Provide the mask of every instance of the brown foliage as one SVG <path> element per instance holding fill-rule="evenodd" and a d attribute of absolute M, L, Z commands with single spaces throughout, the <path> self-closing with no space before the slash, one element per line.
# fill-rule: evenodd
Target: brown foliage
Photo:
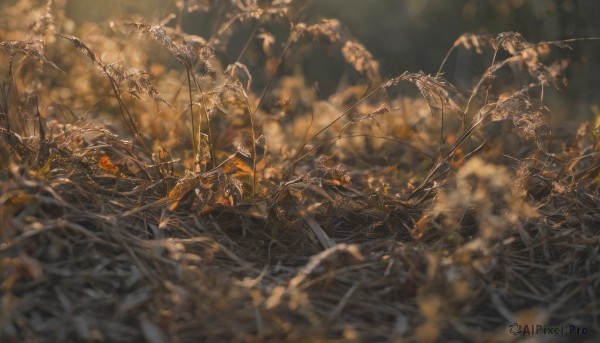
<path fill-rule="evenodd" d="M 312 23 L 302 15 L 309 3 L 286 0 L 214 2 L 204 1 L 172 1 L 177 13 L 156 22 L 139 20 L 74 27 L 63 15 L 62 2 L 50 0 L 41 6 L 22 0 L 0 9 L 7 17 L 0 27 L 0 133 L 0 341 L 194 342 L 199 341 L 512 341 L 509 324 L 577 325 L 597 332 L 600 217 L 598 123 L 583 124 L 576 133 L 552 133 L 544 88 L 564 86 L 562 71 L 569 63 L 549 60 L 549 49 L 568 48 L 573 41 L 529 43 L 517 32 L 502 33 L 494 37 L 465 34 L 455 41 L 452 49 L 492 50 L 495 58 L 471 90 L 459 90 L 440 73 L 407 72 L 383 81 L 375 57 L 334 18 Z M 295 60 L 292 51 L 307 54 L 317 48 L 314 39 L 337 51 L 358 78 L 327 99 L 320 99 L 301 74 L 282 75 Z M 179 17 L 190 12 L 222 14 L 207 38 L 182 32 Z M 227 40 L 249 23 L 256 28 L 232 61 Z M 417 88 L 420 99 L 386 93 L 403 83 Z M 511 84 L 502 79 L 505 67 L 521 74 L 524 84 Z M 265 61 L 266 80 L 250 66 L 261 58 Z"/>

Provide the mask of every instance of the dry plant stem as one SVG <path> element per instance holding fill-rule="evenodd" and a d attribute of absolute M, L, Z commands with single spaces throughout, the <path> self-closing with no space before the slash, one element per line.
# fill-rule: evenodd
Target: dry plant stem
<path fill-rule="evenodd" d="M 281 53 L 278 58 L 274 69 L 260 95 L 254 109 L 250 113 L 251 129 L 252 133 L 253 159 L 253 175 L 252 198 L 252 202 L 255 203 L 256 183 L 256 162 L 257 158 L 256 147 L 256 136 L 254 118 L 264 99 L 268 90 L 269 90 L 272 83 L 283 62 L 285 55 L 294 41 L 294 32 L 291 32 Z M 294 27 L 297 25 L 301 17 L 310 3 L 310 1 L 306 1 L 294 21 Z M 250 110 L 249 103 L 247 104 L 247 105 Z M 248 102 L 247 95 L 246 98 Z"/>
<path fill-rule="evenodd" d="M 38 97 L 36 95 L 35 99 L 36 105 L 36 118 L 38 119 L 38 123 L 40 132 L 40 138 L 42 142 L 45 141 L 45 132 L 44 127 L 42 121 L 41 115 L 39 109 Z"/>
<path fill-rule="evenodd" d="M 494 52 L 492 60 L 491 65 L 494 65 L 496 62 L 497 55 L 499 50 L 497 46 L 494 50 Z M 491 85 L 489 85 L 486 89 L 486 93 L 485 98 L 483 103 L 484 107 L 487 103 L 489 95 L 489 90 L 491 89 Z M 466 125 L 466 121 L 462 123 Z M 466 111 L 465 114 L 466 116 Z"/>
<path fill-rule="evenodd" d="M 230 27 L 232 25 L 237 21 L 242 18 L 243 18 L 244 14 L 245 13 L 237 13 L 236 15 L 231 17 L 226 23 L 221 26 L 213 36 L 211 39 L 219 39 L 219 37 L 225 33 Z"/>
<path fill-rule="evenodd" d="M 472 92 L 467 102 L 464 112 L 466 117 L 470 109 L 471 104 L 475 97 L 478 93 L 479 89 L 485 81 L 487 81 L 491 75 L 500 68 L 512 61 L 517 59 L 520 57 L 517 53 L 515 55 L 502 61 L 495 65 L 490 66 L 479 80 Z"/>
<path fill-rule="evenodd" d="M 1 103 L 2 117 L 6 123 L 6 129 L 8 133 L 12 133 L 9 117 L 8 112 L 9 114 L 9 97 L 12 83 L 9 82 L 5 83 L 3 82 L 0 86 L 2 86 L 2 89 L 0 89 Z M 6 83 L 6 87 L 5 89 L 5 85 Z"/>
<path fill-rule="evenodd" d="M 600 40 L 600 37 L 591 37 L 589 38 L 575 38 L 556 41 L 543 41 L 536 44 L 533 44 L 515 53 L 511 57 L 496 64 L 496 60 L 499 47 L 495 47 L 491 66 L 487 69 L 474 88 L 469 98 L 466 106 L 463 112 L 463 116 L 462 131 L 465 128 L 468 114 L 473 100 L 478 93 L 483 83 L 488 80 L 490 76 L 494 74 L 494 72 L 524 53 L 525 51 L 546 45 L 553 45 L 564 48 L 566 44 L 583 41 L 596 41 Z M 451 53 L 458 47 L 455 43 L 449 50 L 445 56 L 438 70 L 438 75 L 441 75 L 443 69 Z M 488 95 L 487 90 L 486 93 L 483 105 L 487 105 Z"/>
<path fill-rule="evenodd" d="M 442 98 L 440 97 L 439 97 L 441 105 L 441 122 L 440 133 L 439 140 L 440 138 L 439 145 L 439 149 L 441 153 L 441 150 L 443 145 L 443 141 L 444 123 L 444 102 Z"/>
<path fill-rule="evenodd" d="M 6 90 L 3 83 L 1 92 L 2 94 L 2 100 L 3 110 L 5 111 L 4 115 L 6 120 L 6 128 L 9 133 L 12 133 L 10 122 L 9 111 L 9 102 L 10 96 L 13 86 L 14 81 L 12 67 L 13 69 L 13 55 L 10 53 L 9 60 L 8 74 L 7 81 L 8 79 Z M 11 139 L 12 135 L 9 135 L 9 139 Z"/>
<path fill-rule="evenodd" d="M 188 84 L 189 103 L 192 131 L 192 139 L 194 158 L 194 165 L 193 169 L 196 173 L 200 171 L 199 150 L 198 134 L 196 132 L 195 117 L 194 119 L 193 104 L 192 89 L 190 73 L 190 69 L 188 65 L 185 65 Z M 198 128 L 201 133 L 201 121 Z"/>
<path fill-rule="evenodd" d="M 247 51 L 249 47 L 254 39 L 259 28 L 260 27 L 259 22 L 256 22 L 252 31 L 249 37 L 237 58 L 235 61 L 239 63 Z"/>
<path fill-rule="evenodd" d="M 201 94 L 201 103 L 202 109 L 205 115 L 205 118 L 207 122 L 208 140 L 208 144 L 210 151 L 211 163 L 210 168 L 206 168 L 209 170 L 212 170 L 216 164 L 215 161 L 215 157 L 212 132 L 209 113 L 206 106 L 205 93 L 202 87 L 198 81 L 195 74 L 191 73 L 192 77 L 197 88 Z M 201 118 L 198 119 L 201 121 Z"/>
<path fill-rule="evenodd" d="M 126 112 L 129 118 L 129 123 L 134 133 L 136 139 L 148 157 L 153 163 L 156 170 L 160 170 L 159 169 L 154 160 L 151 152 L 143 140 L 140 133 L 137 128 L 130 113 L 125 105 L 122 100 L 119 94 L 118 89 L 111 77 L 109 77 L 114 92 L 118 102 L 121 113 L 127 123 L 127 119 L 125 116 Z M 140 168 L 141 171 L 150 181 L 152 178 L 145 168 Z"/>
<path fill-rule="evenodd" d="M 453 45 L 449 50 L 445 56 L 438 70 L 437 75 L 441 75 L 442 73 L 442 71 L 449 57 L 454 50 L 455 50 L 456 46 Z"/>
<path fill-rule="evenodd" d="M 249 96 L 246 91 L 242 89 L 244 96 L 245 102 L 249 115 L 251 129 L 252 149 L 253 170 L 252 177 L 253 177 L 252 184 L 252 191 L 251 196 L 253 205 L 255 203 L 256 177 L 256 138 L 254 120 L 254 114 L 249 101 Z"/>
<path fill-rule="evenodd" d="M 499 69 L 511 62 L 521 57 L 521 56 L 525 51 L 536 48 L 540 46 L 548 45 L 552 45 L 564 48 L 565 44 L 583 41 L 596 41 L 600 40 L 600 37 L 592 37 L 590 38 L 576 38 L 568 39 L 557 41 L 545 41 L 537 43 L 522 49 L 518 51 L 510 57 L 496 64 L 492 64 L 485 72 L 483 76 L 482 76 L 473 90 L 464 111 L 465 115 L 467 115 L 471 105 L 472 101 L 478 93 L 479 89 L 484 82 Z M 494 61 L 496 58 L 497 49 L 494 55 Z"/>
<path fill-rule="evenodd" d="M 560 46 L 561 43 L 571 43 L 583 41 L 596 41 L 600 40 L 600 37 L 590 37 L 586 38 L 574 38 L 556 41 L 544 41 L 537 43 L 527 47 L 516 53 L 519 54 L 527 50 L 541 46 L 550 44 Z M 443 68 L 444 68 L 447 61 L 452 52 L 458 47 L 453 45 L 449 50 L 445 56 L 438 70 L 438 75 L 442 73 Z M 498 49 L 496 47 L 494 55 L 494 60 L 495 60 Z"/>
<path fill-rule="evenodd" d="M 359 105 L 374 95 L 381 90 L 387 87 L 388 82 L 384 82 L 374 90 L 367 94 L 362 97 L 343 112 L 337 117 L 308 139 L 303 143 L 294 157 L 295 159 L 285 173 L 284 180 L 289 178 L 295 167 L 299 162 L 311 153 L 317 148 L 330 141 L 336 139 L 341 138 L 338 136 L 328 139 L 321 143 L 317 146 L 312 148 L 306 153 L 302 154 L 303 149 L 305 148 L 307 144 L 328 129 L 337 122 L 347 115 L 354 109 Z"/>
<path fill-rule="evenodd" d="M 427 176 L 419 185 L 410 195 L 409 198 L 411 198 L 417 193 L 423 189 L 432 179 L 432 178 L 437 172 L 448 158 L 454 155 L 456 151 L 471 135 L 480 124 L 487 118 L 491 115 L 495 107 L 496 106 L 490 105 L 477 121 L 471 124 L 468 129 L 464 132 L 460 136 L 455 143 L 449 150 L 435 165 L 428 174 Z"/>
<path fill-rule="evenodd" d="M 151 157 L 151 153 L 149 149 L 143 140 L 140 132 L 137 127 L 133 118 L 127 107 L 121 98 L 119 90 L 115 80 L 110 76 L 105 65 L 103 69 L 105 74 L 109 79 L 114 93 L 117 99 L 122 116 L 124 121 L 128 123 L 132 131 L 138 142 L 147 154 Z"/>
<path fill-rule="evenodd" d="M 60 34 L 59 37 L 68 40 L 74 45 L 76 49 L 84 53 L 92 62 L 94 64 L 101 69 L 104 74 L 109 80 L 114 94 L 117 100 L 123 120 L 129 127 L 135 138 L 138 142 L 143 151 L 152 162 L 155 169 L 159 170 L 150 150 L 143 140 L 142 136 L 136 125 L 132 115 L 123 101 L 120 94 L 117 82 L 111 75 L 108 69 L 109 65 L 104 64 L 101 60 L 86 44 L 76 37 L 64 34 Z M 152 179 L 149 173 L 143 168 L 140 169 L 148 179 Z"/>
<path fill-rule="evenodd" d="M 382 89 L 386 87 L 387 81 L 381 85 L 371 92 L 367 94 L 362 97 L 337 117 L 325 126 L 311 137 L 308 141 L 312 140 L 328 129 L 337 122 L 347 115 L 354 109 L 359 105 L 371 97 Z"/>
<path fill-rule="evenodd" d="M 309 124 L 306 129 L 306 130 L 303 135 L 303 139 L 301 144 L 298 148 L 298 152 L 294 157 L 295 159 L 298 155 L 306 145 L 308 142 L 308 136 L 310 129 L 311 129 L 314 122 L 314 110 L 311 110 L 311 115 Z"/>
<path fill-rule="evenodd" d="M 284 180 L 288 178 L 293 170 L 294 167 L 303 159 L 319 148 L 333 141 L 340 139 L 342 137 L 336 136 L 324 140 L 318 143 L 318 144 L 311 148 L 305 153 L 296 159 L 288 169 L 288 171 L 285 176 Z"/>
<path fill-rule="evenodd" d="M 293 42 L 292 35 L 290 35 L 283 50 L 278 58 L 276 66 L 274 70 L 267 83 L 263 89 L 254 108 L 255 109 L 251 109 L 248 98 L 248 95 L 245 96 L 250 115 L 251 128 L 252 144 L 253 173 L 252 196 L 252 202 L 255 203 L 256 183 L 256 164 L 257 160 L 256 143 L 256 134 L 255 127 L 254 118 L 268 91 L 277 73 L 283 62 L 285 55 L 291 46 Z"/>

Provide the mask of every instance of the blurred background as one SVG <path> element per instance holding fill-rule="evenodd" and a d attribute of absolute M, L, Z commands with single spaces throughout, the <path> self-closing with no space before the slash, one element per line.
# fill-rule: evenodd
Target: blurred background
<path fill-rule="evenodd" d="M 423 71 L 427 73 L 435 73 L 452 44 L 462 33 L 495 34 L 506 31 L 519 31 L 527 41 L 533 42 L 580 37 L 600 37 L 600 1 L 596 0 L 315 0 L 309 9 L 306 21 L 313 22 L 323 18 L 338 18 L 353 36 L 363 43 L 380 63 L 381 74 L 384 78 L 396 76 L 405 71 Z M 559 57 L 570 59 L 567 74 L 569 85 L 557 93 L 548 94 L 550 99 L 555 99 L 553 111 L 561 113 L 563 117 L 582 119 L 600 111 L 597 105 L 600 94 L 600 41 L 573 43 L 573 51 L 558 51 Z M 89 21 L 100 22 L 121 17 L 130 18 L 132 14 L 138 14 L 150 21 L 160 21 L 174 10 L 172 0 L 73 0 L 67 2 L 67 15 L 79 22 Z M 478 54 L 458 48 L 450 57 L 444 70 L 446 78 L 464 90 L 468 90 L 490 62 L 490 56 Z M 318 83 L 323 96 L 331 94 L 337 86 L 345 68 L 340 56 L 317 56 L 308 61 L 303 61 L 307 84 Z M 182 23 L 185 30 L 207 37 L 214 28 L 215 12 L 204 14 L 192 13 L 183 18 Z M 195 3 L 209 2 L 214 5 L 221 1 L 230 3 L 234 0 L 200 0 Z"/>
<path fill-rule="evenodd" d="M 361 0 L 318 0 L 314 9 L 315 16 L 336 17 L 348 26 L 352 32 L 380 61 L 382 75 L 396 75 L 406 70 L 412 71 L 421 70 L 427 73 L 435 73 L 448 50 L 456 39 L 464 32 L 479 34 L 495 34 L 508 31 L 520 32 L 527 41 L 534 42 L 583 37 L 600 37 L 600 1 L 596 0 L 406 0 L 402 1 L 386 0 L 365 1 Z M 560 51 L 560 57 L 571 61 L 566 73 L 570 84 L 557 94 L 552 94 L 554 98 L 553 110 L 568 118 L 584 119 L 598 112 L 597 104 L 600 99 L 600 41 L 574 43 L 572 51 Z M 451 55 L 445 68 L 446 78 L 464 89 L 469 87 L 491 60 L 461 48 Z"/>

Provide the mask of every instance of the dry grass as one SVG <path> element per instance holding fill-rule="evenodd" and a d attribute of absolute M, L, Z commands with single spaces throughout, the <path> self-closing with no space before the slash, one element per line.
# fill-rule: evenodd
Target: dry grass
<path fill-rule="evenodd" d="M 576 132 L 555 133 L 550 126 L 550 110 L 544 104 L 544 89 L 563 86 L 566 61 L 553 61 L 551 52 L 575 41 L 528 43 L 520 34 L 511 32 L 492 36 L 463 35 L 451 49 L 491 50 L 494 57 L 481 79 L 468 92 L 456 88 L 439 74 L 407 73 L 384 80 L 372 55 L 337 20 L 305 21 L 306 3 L 287 0 L 225 2 L 215 7 L 208 1 L 173 1 L 173 15 L 155 23 L 140 19 L 76 26 L 65 14 L 62 0 L 38 5 L 24 0 L 3 8 L 0 26 L 0 263 L 1 267 L 0 334 L 1 342 L 41 342 L 354 341 L 517 341 L 524 337 L 509 334 L 509 324 L 575 325 L 589 332 L 576 338 L 593 340 L 600 331 L 600 147 L 596 121 L 582 124 Z M 317 49 L 337 51 L 355 80 L 327 99 L 319 99 L 298 70 L 292 74 L 283 71 Z M 195 11 L 219 16 L 212 34 L 202 37 L 181 32 L 181 14 Z M 423 98 L 394 96 L 400 84 L 414 84 Z M 231 43 L 238 33 L 252 31 L 242 48 Z M 567 341 L 574 336 L 533 336 L 552 341 Z M 519 74 L 520 85 L 508 81 L 506 70 Z"/>

